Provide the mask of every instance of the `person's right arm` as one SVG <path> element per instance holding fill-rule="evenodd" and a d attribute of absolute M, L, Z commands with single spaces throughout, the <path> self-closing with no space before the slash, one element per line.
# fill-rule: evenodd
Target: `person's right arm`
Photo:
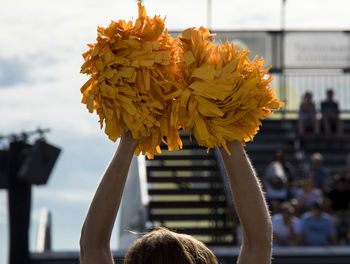
<path fill-rule="evenodd" d="M 272 230 L 271 219 L 265 199 L 262 190 L 260 182 L 258 179 L 241 143 L 237 141 L 227 143 L 228 150 L 232 153 L 228 155 L 222 147 L 219 148 L 225 165 L 237 213 L 241 222 L 242 230 L 242 246 L 240 255 L 237 264 L 271 264 L 272 238 Z"/>

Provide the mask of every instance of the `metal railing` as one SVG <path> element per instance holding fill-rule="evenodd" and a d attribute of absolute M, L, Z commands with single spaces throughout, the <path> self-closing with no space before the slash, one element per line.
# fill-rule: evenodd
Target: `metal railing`
<path fill-rule="evenodd" d="M 277 73 L 273 74 L 274 80 L 271 85 L 271 87 L 276 88 L 276 96 L 282 101 L 286 103 L 285 107 L 280 111 L 291 112 L 293 113 L 298 112 L 300 104 L 302 101 L 303 96 L 307 91 L 312 93 L 316 108 L 319 112 L 321 102 L 326 99 L 326 91 L 331 88 L 334 92 L 334 100 L 339 103 L 340 112 L 350 112 L 350 73 L 344 73 L 337 71 L 333 72 L 329 71 L 319 70 L 316 72 L 288 72 L 284 74 L 285 82 L 284 88 L 279 86 L 281 75 Z"/>
<path fill-rule="evenodd" d="M 326 246 L 324 247 L 284 247 L 274 248 L 273 253 L 273 264 L 313 264 L 317 263 L 324 264 L 348 264 L 350 257 L 350 246 Z M 32 264 L 50 264 L 54 263 L 67 264 L 79 264 L 79 251 L 72 252 L 67 252 L 35 253 L 31 255 Z M 240 251 L 240 247 L 217 247 L 215 248 L 211 248 L 212 252 L 216 255 L 221 264 L 236 263 L 238 255 Z M 117 264 L 122 264 L 127 250 L 118 250 L 112 253 Z"/>

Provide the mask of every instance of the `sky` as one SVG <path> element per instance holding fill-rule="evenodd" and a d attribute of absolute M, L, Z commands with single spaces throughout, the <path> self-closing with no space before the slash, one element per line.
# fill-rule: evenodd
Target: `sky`
<path fill-rule="evenodd" d="M 90 202 L 99 181 L 118 144 L 110 141 L 99 128 L 96 115 L 91 115 L 81 103 L 80 87 L 88 78 L 78 73 L 83 60 L 81 55 L 86 49 L 86 44 L 95 42 L 97 25 L 107 26 L 111 20 L 125 19 L 129 20 L 137 16 L 136 0 L 49 0 L 0 0 L 0 134 L 4 135 L 35 129 L 39 127 L 52 129 L 46 138 L 49 142 L 62 148 L 62 152 L 47 185 L 43 186 L 33 186 L 32 213 L 30 232 L 30 248 L 34 252 L 40 208 L 46 207 L 52 212 L 53 228 L 52 240 L 54 250 L 78 250 L 80 230 Z M 212 0 L 211 21 L 211 28 L 215 30 L 280 29 L 281 23 L 281 0 L 247 0 L 243 1 L 231 0 Z M 347 12 L 350 8 L 350 0 L 288 0 L 286 7 L 286 29 L 350 29 L 350 20 Z M 153 0 L 143 2 L 149 15 L 158 14 L 166 17 L 166 24 L 169 30 L 180 30 L 194 26 L 207 26 L 207 0 L 179 0 L 175 1 Z M 7 192 L 0 189 L 0 263 L 6 263 L 8 246 Z M 117 245 L 113 235 L 111 243 L 112 249 Z M 6 142 L 0 142 L 0 146 L 6 146 Z"/>

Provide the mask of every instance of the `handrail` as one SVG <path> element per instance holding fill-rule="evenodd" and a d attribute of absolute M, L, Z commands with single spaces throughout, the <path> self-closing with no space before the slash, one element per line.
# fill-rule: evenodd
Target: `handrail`
<path fill-rule="evenodd" d="M 286 246 L 286 247 L 273 248 L 273 257 L 274 259 L 273 263 L 278 264 L 290 264 L 299 263 L 303 264 L 322 263 L 342 264 L 349 263 L 350 251 L 350 246 L 334 246 L 312 247 L 301 246 L 293 247 Z M 31 260 L 33 264 L 47 264 L 51 263 L 72 264 L 79 264 L 79 252 L 75 251 L 65 252 L 61 251 L 62 252 L 34 253 L 31 254 Z M 209 247 L 222 264 L 231 263 L 235 263 L 235 262 L 240 251 L 240 246 L 228 246 L 224 247 Z M 113 250 L 113 254 L 114 258 L 118 264 L 122 264 L 127 250 Z"/>

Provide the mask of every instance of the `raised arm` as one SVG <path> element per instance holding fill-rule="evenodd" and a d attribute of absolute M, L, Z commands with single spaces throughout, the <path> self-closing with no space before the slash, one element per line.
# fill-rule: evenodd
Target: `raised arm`
<path fill-rule="evenodd" d="M 80 264 L 93 264 L 97 263 L 104 264 L 110 264 L 114 263 L 110 247 L 110 239 L 116 217 L 119 207 L 130 164 L 137 144 L 137 140 L 133 139 L 129 132 L 123 134 L 117 150 L 104 175 L 98 187 L 90 206 L 81 231 L 80 244 Z"/>
<path fill-rule="evenodd" d="M 235 203 L 236 210 L 240 220 L 242 228 L 242 246 L 240 255 L 237 264 L 271 264 L 272 236 L 272 228 L 270 215 L 267 206 L 262 190 L 260 182 L 256 176 L 249 159 L 246 154 L 240 142 L 234 141 L 227 144 L 229 150 L 232 155 L 228 155 L 224 149 L 220 148 L 221 154 L 223 158 L 229 180 L 230 186 Z"/>

